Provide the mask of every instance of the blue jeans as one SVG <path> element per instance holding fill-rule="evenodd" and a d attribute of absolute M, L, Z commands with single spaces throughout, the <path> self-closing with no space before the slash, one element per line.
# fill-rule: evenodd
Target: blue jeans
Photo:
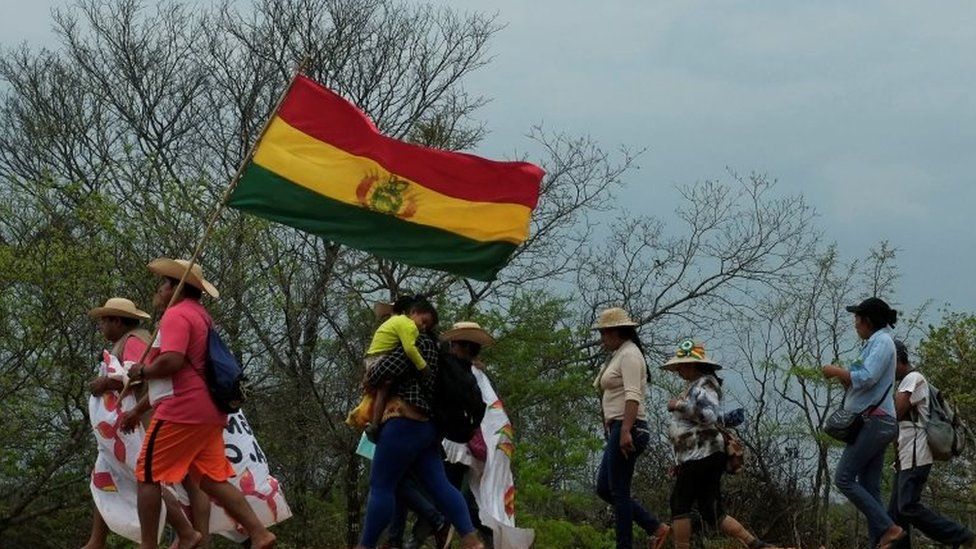
<path fill-rule="evenodd" d="M 924 505 L 921 501 L 922 492 L 931 470 L 931 465 L 924 465 L 896 472 L 889 507 L 890 515 L 894 521 L 910 533 L 913 526 L 918 528 L 929 538 L 939 543 L 955 547 L 971 539 L 974 535 L 967 528 L 940 515 Z M 911 549 L 910 535 L 892 547 L 898 549 Z"/>
<path fill-rule="evenodd" d="M 886 448 L 896 439 L 898 430 L 896 421 L 888 416 L 865 416 L 863 427 L 854 442 L 846 446 L 837 467 L 835 475 L 835 484 L 840 491 L 865 517 L 868 524 L 869 546 L 874 548 L 883 535 L 894 523 L 886 511 L 881 499 L 881 480 Z"/>
<path fill-rule="evenodd" d="M 375 547 L 384 529 L 391 523 L 396 508 L 396 494 L 398 486 L 409 470 L 413 472 L 432 499 L 437 509 L 441 510 L 460 535 L 464 536 L 474 531 L 466 505 L 460 493 L 447 479 L 440 451 L 440 437 L 432 421 L 417 421 L 404 418 L 394 418 L 385 423 L 380 433 L 370 473 L 370 488 L 360 545 L 370 548 Z"/>
<path fill-rule="evenodd" d="M 409 471 L 401 481 L 397 491 L 397 497 L 396 508 L 393 521 L 387 533 L 388 542 L 392 545 L 399 546 L 403 545 L 408 510 L 413 511 L 417 516 L 431 524 L 434 530 L 438 530 L 445 524 L 445 518 L 436 508 L 424 490 L 416 476 Z"/>
<path fill-rule="evenodd" d="M 636 450 L 625 457 L 619 447 L 622 421 L 616 420 L 611 422 L 602 460 L 597 477 L 597 493 L 600 498 L 613 505 L 615 518 L 616 547 L 631 549 L 633 537 L 632 529 L 634 521 L 649 534 L 653 534 L 658 529 L 660 522 L 631 497 L 631 487 L 634 470 L 638 456 L 645 450 L 650 440 L 650 435 L 645 421 L 636 421 L 631 433 Z"/>

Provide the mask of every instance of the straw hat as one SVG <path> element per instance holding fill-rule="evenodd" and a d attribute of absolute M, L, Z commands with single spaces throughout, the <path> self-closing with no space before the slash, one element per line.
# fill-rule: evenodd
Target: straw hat
<path fill-rule="evenodd" d="M 94 308 L 89 311 L 89 316 L 93 318 L 112 317 L 121 317 L 137 319 L 150 319 L 151 315 L 137 308 L 131 300 L 117 297 L 114 297 L 107 300 L 103 306 Z"/>
<path fill-rule="evenodd" d="M 159 258 L 148 263 L 149 270 L 158 275 L 177 279 L 181 279 L 189 264 L 189 261 L 180 259 Z M 199 264 L 194 264 L 186 276 L 185 283 L 204 291 L 211 296 L 215 298 L 219 298 L 219 292 L 211 283 L 204 278 L 202 270 Z"/>
<path fill-rule="evenodd" d="M 445 341 L 464 341 L 476 343 L 484 347 L 492 346 L 495 342 L 494 338 L 477 323 L 464 321 L 453 324 L 452 328 L 442 334 L 441 339 Z"/>
<path fill-rule="evenodd" d="M 373 311 L 376 319 L 382 319 L 393 315 L 393 305 L 389 303 L 385 302 L 378 301 L 373 303 Z"/>
<path fill-rule="evenodd" d="M 619 327 L 635 327 L 639 325 L 637 324 L 624 309 L 617 307 L 602 310 L 598 315 L 596 323 L 592 327 L 593 330 L 598 330 Z"/>
<path fill-rule="evenodd" d="M 721 366 L 707 358 L 704 345 L 690 339 L 686 339 L 680 343 L 674 357 L 667 361 L 661 369 L 668 371 L 676 371 L 678 365 L 691 363 L 710 367 L 715 370 L 721 369 Z"/>

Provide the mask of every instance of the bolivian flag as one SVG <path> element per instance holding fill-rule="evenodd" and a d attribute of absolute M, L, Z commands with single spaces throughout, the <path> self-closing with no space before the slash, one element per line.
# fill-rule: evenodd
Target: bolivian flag
<path fill-rule="evenodd" d="M 474 279 L 491 280 L 506 263 L 515 248 L 527 238 L 531 213 L 537 203 L 543 170 L 526 162 L 498 162 L 467 154 L 438 150 L 402 142 L 381 134 L 366 115 L 336 93 L 299 74 L 270 123 L 228 204 L 233 207 L 383 257 L 409 264 L 446 271 Z"/>

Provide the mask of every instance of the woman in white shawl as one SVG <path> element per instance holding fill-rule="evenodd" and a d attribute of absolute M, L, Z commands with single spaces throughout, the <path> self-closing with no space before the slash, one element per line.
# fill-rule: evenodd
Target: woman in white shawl
<path fill-rule="evenodd" d="M 490 334 L 474 322 L 458 322 L 442 335 L 442 339 L 450 343 L 452 355 L 472 363 L 472 371 L 479 385 L 483 400 L 487 407 L 480 429 L 468 444 L 458 444 L 445 439 L 444 444 L 448 462 L 466 464 L 470 469 L 468 476 L 472 494 L 479 508 L 478 517 L 483 525 L 492 531 L 492 546 L 496 549 L 527 549 L 532 545 L 535 535 L 533 530 L 515 527 L 515 511 L 514 507 L 515 489 L 511 466 L 511 459 L 514 452 L 514 432 L 508 417 L 485 372 L 485 364 L 478 359 L 481 349 L 493 345 L 495 341 Z"/>

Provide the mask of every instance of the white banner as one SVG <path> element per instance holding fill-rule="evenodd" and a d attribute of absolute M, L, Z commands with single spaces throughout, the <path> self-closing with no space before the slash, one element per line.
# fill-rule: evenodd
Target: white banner
<path fill-rule="evenodd" d="M 118 391 L 108 391 L 99 397 L 91 396 L 89 400 L 90 421 L 94 431 L 98 451 L 91 478 L 90 487 L 95 505 L 108 526 L 115 533 L 136 542 L 140 541 L 140 528 L 136 506 L 137 484 L 134 471 L 146 431 L 141 424 L 131 433 L 123 433 L 120 428 L 121 412 L 136 406 L 136 399 L 131 395 L 120 401 Z M 107 351 L 103 351 L 103 359 L 98 368 L 98 375 L 125 382 L 126 371 L 116 358 Z M 164 526 L 165 509 L 160 516 L 160 535 Z"/>
<path fill-rule="evenodd" d="M 239 412 L 228 415 L 228 422 L 224 431 L 224 438 L 226 454 L 234 469 L 236 475 L 229 481 L 240 490 L 262 523 L 267 526 L 276 524 L 293 516 L 277 480 L 270 474 L 267 460 L 256 439 L 243 413 Z M 210 530 L 238 542 L 246 539 L 243 529 L 228 515 L 224 509 L 215 503 L 211 509 Z"/>
<path fill-rule="evenodd" d="M 511 458 L 514 452 L 514 432 L 508 417 L 487 376 L 479 368 L 471 367 L 477 380 L 487 409 L 481 424 L 481 428 L 487 450 L 487 460 L 483 463 L 475 459 L 466 445 L 455 443 L 445 439 L 443 443 L 448 461 L 467 464 L 471 468 L 470 487 L 480 510 L 479 517 L 482 523 L 493 531 L 493 546 L 497 549 L 527 549 L 534 543 L 535 530 L 515 527 L 515 489 L 511 466 Z"/>
<path fill-rule="evenodd" d="M 90 418 L 98 446 L 98 453 L 90 484 L 94 501 L 105 522 L 113 532 L 136 542 L 141 539 L 136 503 L 137 485 L 134 471 L 146 430 L 140 425 L 131 434 L 125 434 L 118 428 L 121 411 L 134 407 L 137 401 L 130 395 L 120 402 L 118 392 L 110 391 L 99 397 L 91 397 L 89 403 Z M 224 432 L 226 454 L 234 469 L 236 475 L 229 481 L 240 490 L 260 520 L 268 527 L 289 518 L 292 514 L 277 480 L 270 474 L 266 458 L 242 412 L 229 415 Z M 211 508 L 210 531 L 239 542 L 247 538 L 241 529 L 216 502 Z M 127 370 L 132 364 L 120 365 L 117 359 L 106 351 L 99 366 L 99 375 L 124 380 Z M 182 486 L 168 486 L 185 505 L 189 504 Z M 164 525 L 165 507 L 160 518 L 160 533 Z"/>

